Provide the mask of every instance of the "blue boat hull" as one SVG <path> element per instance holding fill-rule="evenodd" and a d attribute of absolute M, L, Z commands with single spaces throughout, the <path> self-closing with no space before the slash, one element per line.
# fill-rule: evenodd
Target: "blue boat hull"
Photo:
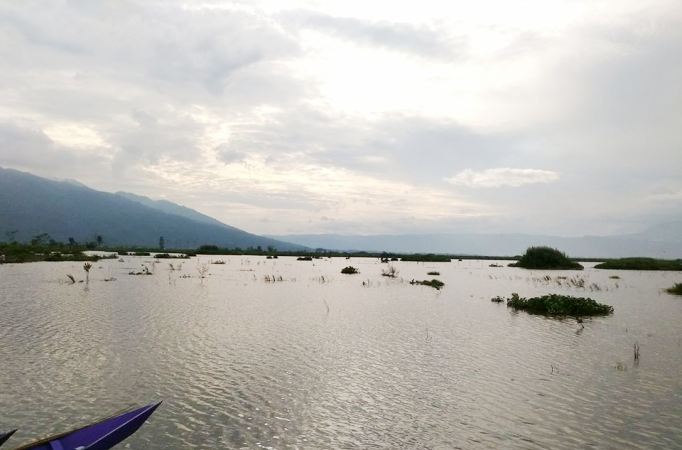
<path fill-rule="evenodd" d="M 100 421 L 96 423 L 82 428 L 45 439 L 21 447 L 15 450 L 108 450 L 131 435 L 141 427 L 161 403 L 159 402 L 112 417 Z"/>
<path fill-rule="evenodd" d="M 6 442 L 17 430 L 15 428 L 15 430 L 5 433 L 0 434 L 0 446 Z"/>

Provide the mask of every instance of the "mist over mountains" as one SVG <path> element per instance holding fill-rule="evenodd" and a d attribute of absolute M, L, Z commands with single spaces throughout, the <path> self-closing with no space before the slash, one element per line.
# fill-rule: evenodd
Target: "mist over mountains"
<path fill-rule="evenodd" d="M 255 235 L 222 223 L 191 209 L 166 201 L 155 201 L 135 194 L 123 193 L 112 194 L 91 189 L 73 180 L 54 181 L 11 169 L 0 168 L 0 240 L 27 241 L 37 235 L 46 233 L 56 241 L 67 242 L 70 237 L 79 242 L 92 242 L 98 235 L 102 237 L 105 245 L 158 246 L 160 237 L 164 237 L 166 248 L 195 248 L 201 245 L 209 244 L 232 248 L 274 247 L 280 250 L 297 250 L 302 246 Z"/>
<path fill-rule="evenodd" d="M 558 248 L 571 256 L 588 258 L 642 256 L 676 259 L 682 257 L 682 224 L 677 222 L 658 226 L 638 234 L 615 236 L 560 237 L 519 234 L 421 234 L 399 235 L 375 235 L 361 236 L 328 234 L 308 235 L 280 235 L 271 237 L 284 240 L 313 248 L 321 248 L 345 250 L 380 251 L 414 253 L 446 253 L 466 255 L 497 256 L 511 256 L 523 254 L 528 246 L 546 245 Z"/>

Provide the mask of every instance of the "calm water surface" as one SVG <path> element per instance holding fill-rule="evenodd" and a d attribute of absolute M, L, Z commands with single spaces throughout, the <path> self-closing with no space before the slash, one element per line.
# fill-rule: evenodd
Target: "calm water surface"
<path fill-rule="evenodd" d="M 84 279 L 81 263 L 42 263 L 0 266 L 0 431 L 19 426 L 14 445 L 106 415 L 128 405 L 164 400 L 164 404 L 141 430 L 120 447 L 133 449 L 242 448 L 682 448 L 682 299 L 661 291 L 682 279 L 681 273 L 608 271 L 548 272 L 488 267 L 489 261 L 438 263 L 393 262 L 399 272 L 396 280 L 380 276 L 387 265 L 372 259 L 297 261 L 293 258 L 223 257 L 224 265 L 208 264 L 209 275 L 201 282 L 197 268 L 211 260 L 207 256 L 184 261 L 181 270 L 169 271 L 169 262 L 137 257 L 95 263 L 88 283 L 67 284 L 66 273 Z M 511 311 L 489 298 L 514 292 L 525 296 L 554 292 L 591 297 L 615 307 L 613 316 L 586 321 L 582 331 L 574 320 L 555 320 Z M 428 271 L 437 270 L 446 285 L 442 291 L 407 283 L 413 278 L 425 279 Z M 129 276 L 144 263 L 154 271 L 154 276 Z M 340 275 L 340 269 L 350 263 L 361 270 L 359 275 Z M 556 276 L 582 277 L 585 287 L 578 287 Z M 639 365 L 633 364 L 633 343 L 638 342 L 642 351 Z M 283 281 L 266 282 L 268 274 Z"/>

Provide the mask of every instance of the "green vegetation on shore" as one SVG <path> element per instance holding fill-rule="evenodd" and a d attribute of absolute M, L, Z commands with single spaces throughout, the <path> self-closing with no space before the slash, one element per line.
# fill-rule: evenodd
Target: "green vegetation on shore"
<path fill-rule="evenodd" d="M 87 248 L 84 246 L 72 245 L 54 242 L 48 243 L 23 244 L 14 242 L 12 243 L 0 243 L 0 263 L 22 263 L 46 261 L 54 262 L 63 261 L 97 261 L 104 258 L 116 258 L 116 255 L 104 256 L 93 255 L 89 256 L 83 253 Z"/>
<path fill-rule="evenodd" d="M 42 239 L 38 243 L 0 242 L 0 263 L 5 262 L 10 263 L 44 261 L 96 261 L 103 256 L 86 256 L 83 251 L 111 252 L 121 256 L 149 256 L 171 254 L 183 255 L 190 257 L 199 255 L 215 255 L 264 256 L 272 259 L 284 256 L 292 256 L 308 262 L 314 259 L 337 257 L 352 258 L 378 258 L 385 262 L 391 261 L 436 262 L 448 262 L 452 260 L 505 260 L 512 261 L 524 259 L 523 257 L 444 254 L 409 254 L 359 251 L 349 252 L 319 249 L 303 251 L 281 251 L 271 247 L 264 249 L 259 247 L 239 248 L 223 248 L 213 245 L 204 245 L 197 248 L 170 248 L 106 245 L 99 243 L 80 244 L 74 241 L 69 243 L 56 242 L 50 239 Z M 658 269 L 661 270 L 682 270 L 682 260 L 667 261 L 677 265 L 675 269 Z M 580 258 L 584 261 L 603 262 L 607 258 Z M 578 264 L 568 260 L 572 268 L 578 268 Z M 650 260 L 650 258 L 627 258 L 639 260 Z M 528 267 L 540 269 L 542 267 Z"/>
<path fill-rule="evenodd" d="M 671 287 L 665 290 L 667 292 L 674 295 L 682 295 L 682 283 L 676 283 Z"/>
<path fill-rule="evenodd" d="M 539 314 L 561 316 L 584 316 L 607 315 L 613 313 L 613 307 L 605 304 L 601 304 L 590 298 L 585 298 L 554 294 L 545 295 L 540 297 L 526 298 L 521 297 L 517 294 L 513 293 L 511 298 L 507 299 L 507 306 L 517 310 L 522 310 L 534 314 Z M 496 297 L 491 301 L 500 301 L 500 297 Z"/>
<path fill-rule="evenodd" d="M 509 264 L 510 267 L 519 267 L 529 269 L 552 270 L 582 270 L 583 266 L 567 257 L 563 252 L 553 248 L 542 246 L 537 247 L 532 247 L 528 248 L 525 254 L 515 263 Z"/>
<path fill-rule="evenodd" d="M 630 258 L 612 259 L 596 265 L 595 268 L 600 269 L 625 270 L 643 270 L 666 271 L 678 271 L 682 270 L 682 260 L 668 260 L 639 257 L 632 257 Z"/>
<path fill-rule="evenodd" d="M 448 255 L 436 254 L 412 254 L 410 255 L 403 255 L 400 257 L 401 261 L 424 262 L 451 262 L 452 257 Z"/>

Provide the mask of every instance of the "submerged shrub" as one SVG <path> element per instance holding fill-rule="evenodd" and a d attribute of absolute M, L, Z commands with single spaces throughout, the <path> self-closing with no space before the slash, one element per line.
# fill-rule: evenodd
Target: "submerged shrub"
<path fill-rule="evenodd" d="M 344 268 L 341 271 L 342 274 L 355 274 L 359 273 L 358 269 L 352 266 L 348 266 Z"/>
<path fill-rule="evenodd" d="M 582 298 L 555 294 L 551 294 L 539 297 L 523 298 L 514 292 L 511 298 L 507 300 L 507 306 L 519 310 L 523 310 L 535 314 L 559 315 L 564 316 L 582 316 L 605 315 L 613 313 L 613 307 L 609 305 L 601 304 L 590 298 Z"/>
<path fill-rule="evenodd" d="M 682 283 L 676 283 L 676 284 L 666 290 L 666 292 L 667 292 L 674 295 L 682 295 Z"/>
<path fill-rule="evenodd" d="M 564 253 L 554 248 L 543 246 L 533 247 L 528 248 L 525 254 L 515 263 L 509 264 L 510 267 L 519 267 L 529 269 L 562 270 L 582 270 L 583 266 L 578 263 L 571 260 Z"/>
<path fill-rule="evenodd" d="M 436 279 L 419 281 L 414 279 L 409 283 L 412 285 L 420 285 L 429 286 L 439 290 L 445 285 L 442 281 Z"/>

